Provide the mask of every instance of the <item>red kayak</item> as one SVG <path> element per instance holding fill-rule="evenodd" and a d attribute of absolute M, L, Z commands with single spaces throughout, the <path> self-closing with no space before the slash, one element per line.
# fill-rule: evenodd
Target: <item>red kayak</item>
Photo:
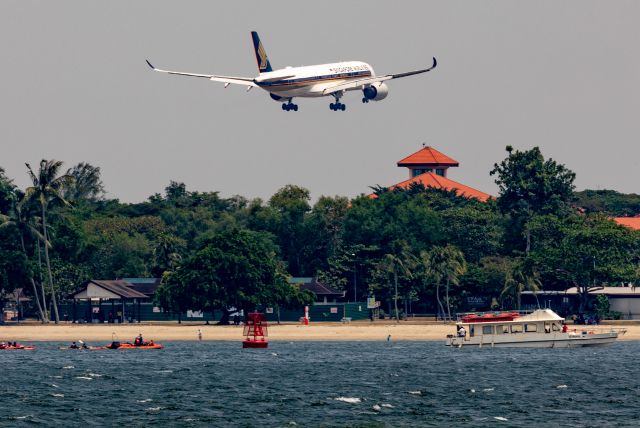
<path fill-rule="evenodd" d="M 163 345 L 157 343 L 151 342 L 146 342 L 141 345 L 136 345 L 129 343 L 120 343 L 116 342 L 111 344 L 112 345 L 105 346 L 105 349 L 163 349 Z"/>
<path fill-rule="evenodd" d="M 18 345 L 16 346 L 0 346 L 0 350 L 34 350 L 35 348 L 34 346 L 30 346 Z"/>

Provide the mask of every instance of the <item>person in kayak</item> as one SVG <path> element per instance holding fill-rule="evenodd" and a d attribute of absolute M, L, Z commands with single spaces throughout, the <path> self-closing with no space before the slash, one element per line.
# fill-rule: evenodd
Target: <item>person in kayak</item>
<path fill-rule="evenodd" d="M 79 348 L 75 341 L 73 341 L 71 345 L 70 344 L 69 349 L 79 349 Z"/>

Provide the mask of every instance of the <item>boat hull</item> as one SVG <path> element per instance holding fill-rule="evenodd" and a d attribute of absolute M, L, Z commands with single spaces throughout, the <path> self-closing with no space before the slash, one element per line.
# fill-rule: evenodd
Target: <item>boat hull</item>
<path fill-rule="evenodd" d="M 588 347 L 605 346 L 610 345 L 616 341 L 618 336 L 617 332 L 610 333 L 588 334 L 575 335 L 563 333 L 557 334 L 550 338 L 548 334 L 539 335 L 527 334 L 525 338 L 499 337 L 494 338 L 483 336 L 471 338 L 453 337 L 447 339 L 445 345 L 459 348 L 470 347 L 497 347 L 520 348 L 567 348 Z"/>

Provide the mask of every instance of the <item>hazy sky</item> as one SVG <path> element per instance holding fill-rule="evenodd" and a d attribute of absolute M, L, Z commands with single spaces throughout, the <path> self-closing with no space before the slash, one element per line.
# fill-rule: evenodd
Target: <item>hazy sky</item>
<path fill-rule="evenodd" d="M 63 160 L 68 167 L 83 160 L 101 167 L 109 196 L 133 203 L 163 190 L 170 180 L 184 181 L 189 189 L 267 198 L 289 182 L 309 188 L 314 199 L 321 195 L 356 195 L 368 191 L 371 185 L 390 185 L 407 178 L 407 170 L 396 167 L 396 162 L 427 143 L 459 161 L 461 166 L 450 171 L 449 177 L 495 195 L 496 187 L 489 175 L 493 163 L 504 158 L 506 144 L 523 150 L 539 145 L 545 155 L 565 164 L 577 174 L 576 187 L 640 193 L 640 1 L 416 1 L 394 2 L 348 1 L 299 2 L 189 1 L 0 1 L 0 164 L 21 188 L 27 184 L 24 162 L 38 163 L 42 157 Z M 152 72 L 143 61 L 148 57 L 158 68 L 255 77 L 257 69 L 248 31 L 257 29 L 274 68 L 358 59 L 370 63 L 378 74 L 403 72 L 429 66 L 436 55 L 439 67 L 429 73 L 389 82 L 390 94 L 384 101 L 362 105 L 360 92 L 349 92 L 343 99 L 348 111 L 335 113 L 327 108 L 332 99 L 298 99 L 299 112 L 285 112 L 262 90 L 228 87 L 202 79 L 173 76 Z"/>

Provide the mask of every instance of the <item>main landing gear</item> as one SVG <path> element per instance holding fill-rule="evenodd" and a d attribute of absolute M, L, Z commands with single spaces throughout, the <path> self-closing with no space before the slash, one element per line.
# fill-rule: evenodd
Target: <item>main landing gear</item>
<path fill-rule="evenodd" d="M 336 102 L 335 103 L 331 103 L 329 107 L 333 111 L 343 111 L 347 110 L 345 104 L 340 103 L 340 99 L 344 92 L 337 92 L 331 95 L 335 96 L 334 97 Z"/>
<path fill-rule="evenodd" d="M 289 111 L 293 110 L 294 111 L 298 111 L 298 105 L 291 102 L 291 99 L 288 99 L 290 100 L 286 103 L 283 103 L 282 105 L 282 109 L 285 111 Z"/>
<path fill-rule="evenodd" d="M 369 99 L 367 98 L 362 98 L 362 103 L 369 103 Z"/>

